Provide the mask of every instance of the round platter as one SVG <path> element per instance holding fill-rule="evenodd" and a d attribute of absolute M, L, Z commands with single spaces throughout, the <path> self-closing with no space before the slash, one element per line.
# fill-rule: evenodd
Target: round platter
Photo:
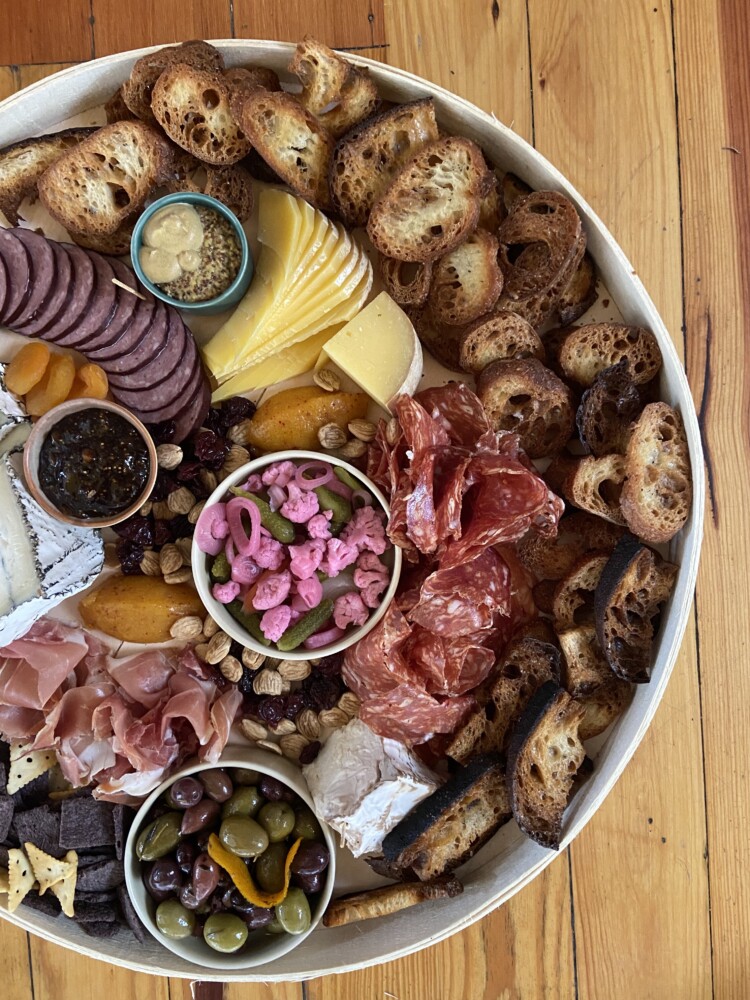
<path fill-rule="evenodd" d="M 602 803 L 642 739 L 660 701 L 676 659 L 688 618 L 697 573 L 704 514 L 703 461 L 697 420 L 687 380 L 669 334 L 628 260 L 597 216 L 564 177 L 534 149 L 488 113 L 410 73 L 347 54 L 351 61 L 368 67 L 383 97 L 400 103 L 432 95 L 440 125 L 445 131 L 474 139 L 496 165 L 517 174 L 535 188 L 560 190 L 574 202 L 582 218 L 592 256 L 611 306 L 597 319 L 617 319 L 651 328 L 658 340 L 664 359 L 660 397 L 681 411 L 686 427 L 694 476 L 692 513 L 686 525 L 664 553 L 679 566 L 678 578 L 654 645 L 654 665 L 650 684 L 638 685 L 631 706 L 589 750 L 595 761 L 595 772 L 576 795 L 565 815 L 561 848 L 568 845 Z M 424 907 L 412 908 L 389 917 L 334 929 L 318 929 L 301 946 L 272 964 L 255 970 L 212 973 L 183 961 L 150 939 L 141 947 L 125 932 L 99 949 L 72 921 L 57 920 L 31 911 L 0 914 L 29 931 L 81 953 L 139 971 L 186 978 L 225 981 L 270 981 L 297 980 L 346 971 L 398 958 L 439 941 L 480 919 L 539 874 L 557 855 L 529 840 L 510 822 L 462 869 L 463 895 Z M 56 130 L 73 119 L 82 124 L 104 122 L 100 108 L 127 76 L 133 63 L 150 48 L 110 56 L 68 69 L 37 83 L 0 104 L 0 148 L 26 137 Z M 218 41 L 228 66 L 251 63 L 272 68 L 282 76 L 294 48 L 291 44 L 266 41 Z M 358 868 L 350 866 L 339 889 L 355 889 Z"/>

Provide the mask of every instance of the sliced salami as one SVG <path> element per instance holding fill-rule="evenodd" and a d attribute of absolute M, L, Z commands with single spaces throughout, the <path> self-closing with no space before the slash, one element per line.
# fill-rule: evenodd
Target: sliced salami
<path fill-rule="evenodd" d="M 92 262 L 83 251 L 66 244 L 53 244 L 53 251 L 57 260 L 58 268 L 56 279 L 56 286 L 50 299 L 30 322 L 26 324 L 22 332 L 28 336 L 38 336 L 46 340 L 70 330 L 77 325 L 86 310 L 90 308 L 94 284 L 94 268 Z M 61 280 L 61 276 L 65 276 L 65 281 Z M 71 252 L 77 251 L 76 256 Z"/>
<path fill-rule="evenodd" d="M 149 386 L 132 390 L 119 386 L 112 386 L 112 391 L 117 394 L 118 401 L 142 415 L 140 419 L 147 419 L 149 423 L 156 423 L 175 417 L 191 397 L 199 383 L 204 377 L 197 351 L 191 365 L 178 365 L 169 377 Z"/>
<path fill-rule="evenodd" d="M 438 635 L 452 637 L 468 635 L 491 627 L 496 613 L 507 615 L 510 610 L 510 574 L 504 560 L 491 549 L 486 549 L 472 561 L 449 568 L 441 567 L 426 578 L 421 588 L 419 601 L 409 612 L 409 619 Z"/>
<path fill-rule="evenodd" d="M 9 290 L 7 269 L 4 262 L 0 256 L 0 317 L 3 313 L 5 300 Z"/>
<path fill-rule="evenodd" d="M 117 302 L 116 287 L 113 283 L 114 272 L 106 259 L 100 255 L 91 254 L 90 257 L 95 270 L 94 285 L 90 301 L 90 309 L 84 312 L 81 322 L 54 334 L 50 333 L 45 334 L 45 339 L 61 346 L 78 348 L 85 354 L 86 345 L 96 336 L 100 335 L 103 330 L 108 329 L 114 315 Z"/>
<path fill-rule="evenodd" d="M 191 368 L 194 364 L 197 353 L 197 349 L 182 320 L 176 312 L 170 312 L 166 337 L 161 349 L 139 365 L 126 372 L 120 373 L 107 368 L 110 379 L 110 385 L 133 390 L 156 386 L 165 379 L 171 377 L 179 365 Z"/>
<path fill-rule="evenodd" d="M 451 382 L 443 386 L 428 388 L 419 392 L 414 397 L 430 415 L 437 422 L 446 430 L 453 443 L 470 447 L 475 447 L 482 437 L 491 431 L 490 424 L 483 406 L 476 394 L 463 382 Z"/>
<path fill-rule="evenodd" d="M 30 283 L 28 293 L 14 314 L 8 316 L 7 321 L 13 328 L 23 333 L 25 324 L 33 320 L 42 306 L 52 295 L 57 279 L 57 261 L 51 241 L 28 229 L 18 228 L 14 230 L 16 237 L 25 247 L 31 263 Z M 70 278 L 70 267 L 68 262 L 67 280 Z"/>
<path fill-rule="evenodd" d="M 169 321 L 169 312 L 166 304 L 156 301 L 141 304 L 134 313 L 129 324 L 114 341 L 110 341 L 100 347 L 88 347 L 87 354 L 91 359 L 113 371 L 133 370 L 163 348 L 166 343 Z"/>
<path fill-rule="evenodd" d="M 201 427 L 210 407 L 211 391 L 207 380 L 204 375 L 197 390 L 185 407 L 174 420 L 175 426 L 174 441 L 179 442 L 187 438 Z"/>
<path fill-rule="evenodd" d="M 9 319 L 19 308 L 28 292 L 31 279 L 31 263 L 25 247 L 15 236 L 15 230 L 9 229 L 0 229 L 0 255 L 6 267 L 8 278 L 8 284 L 0 322 L 7 324 Z"/>
<path fill-rule="evenodd" d="M 404 683 L 385 693 L 369 698 L 361 705 L 359 718 L 378 735 L 398 740 L 409 746 L 425 742 L 437 733 L 451 733 L 458 727 L 468 713 L 476 704 L 474 698 L 467 696 L 449 698 L 441 702 L 424 690 Z"/>

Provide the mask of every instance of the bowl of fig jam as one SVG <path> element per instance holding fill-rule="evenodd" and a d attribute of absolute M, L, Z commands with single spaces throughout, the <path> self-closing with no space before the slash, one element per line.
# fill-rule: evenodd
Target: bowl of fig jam
<path fill-rule="evenodd" d="M 36 422 L 24 449 L 24 472 L 29 489 L 37 503 L 49 514 L 69 524 L 83 527 L 102 528 L 116 524 L 133 515 L 148 498 L 156 479 L 157 461 L 155 446 L 145 426 L 126 408 L 107 400 L 78 399 L 67 401 L 53 408 Z"/>

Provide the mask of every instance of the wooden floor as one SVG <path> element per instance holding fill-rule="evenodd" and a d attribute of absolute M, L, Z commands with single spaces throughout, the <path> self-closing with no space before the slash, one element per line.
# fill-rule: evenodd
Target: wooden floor
<path fill-rule="evenodd" d="M 672 681 L 646 738 L 611 796 L 573 846 L 512 901 L 466 932 L 413 957 L 362 972 L 298 985 L 229 986 L 225 1000 L 535 1000 L 554 997 L 586 1000 L 750 998 L 750 671 L 748 646 L 750 537 L 747 514 L 750 483 L 750 197 L 750 11 L 745 0 L 367 0 L 22 0 L 5 6 L 0 43 L 0 88 L 3 96 L 71 62 L 143 45 L 192 38 L 256 37 L 296 40 L 309 31 L 333 46 L 354 48 L 432 79 L 490 111 L 530 141 L 566 174 L 614 232 L 655 301 L 685 360 L 704 437 L 710 500 L 695 610 Z M 126 1000 L 188 1000 L 189 984 L 137 976 L 52 946 L 0 922 L 6 1000 Z"/>

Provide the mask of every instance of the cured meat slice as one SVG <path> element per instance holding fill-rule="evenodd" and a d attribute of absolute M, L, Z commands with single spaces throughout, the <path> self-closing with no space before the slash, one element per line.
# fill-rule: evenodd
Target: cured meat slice
<path fill-rule="evenodd" d="M 5 264 L 0 257 L 0 315 L 1 317 L 4 310 L 5 301 L 8 291 L 8 276 Z"/>
<path fill-rule="evenodd" d="M 463 636 L 446 642 L 446 657 L 457 666 L 458 676 L 452 687 L 452 693 L 456 695 L 463 695 L 473 690 L 487 678 L 496 661 L 496 654 L 494 650 L 482 645 L 471 637 Z"/>
<path fill-rule="evenodd" d="M 94 335 L 86 342 L 80 345 L 83 352 L 114 343 L 130 325 L 132 319 L 143 306 L 145 302 L 136 295 L 122 287 L 115 285 L 116 293 L 115 311 L 106 327 L 101 332 L 100 336 Z M 135 287 L 137 283 L 132 272 L 116 259 L 112 258 L 109 262 L 115 279 L 128 286 Z M 152 298 L 147 292 L 147 303 Z"/>
<path fill-rule="evenodd" d="M 87 306 L 93 286 L 94 269 L 90 260 L 81 251 L 81 260 L 75 263 L 64 244 L 52 243 L 51 247 L 55 260 L 55 275 L 51 292 L 33 317 L 23 324 L 22 333 L 27 336 L 40 336 L 46 340 L 48 331 L 56 332 L 68 329 L 80 318 Z M 83 273 L 89 280 L 79 283 L 79 276 L 76 272 L 76 264 L 80 264 L 87 269 Z"/>
<path fill-rule="evenodd" d="M 7 270 L 8 284 L 0 322 L 7 324 L 9 318 L 17 311 L 28 291 L 31 278 L 31 263 L 25 247 L 14 235 L 14 230 L 8 230 L 0 229 L 0 255 Z"/>
<path fill-rule="evenodd" d="M 430 387 L 417 393 L 414 397 L 435 421 L 445 429 L 453 443 L 469 447 L 475 447 L 482 437 L 492 430 L 482 403 L 473 391 L 463 382 L 450 382 L 444 386 Z"/>
<path fill-rule="evenodd" d="M 408 746 L 425 742 L 435 734 L 453 732 L 477 703 L 469 696 L 449 698 L 441 702 L 425 691 L 407 684 L 401 684 L 386 693 L 368 699 L 362 703 L 359 718 L 378 735 L 398 740 Z"/>
<path fill-rule="evenodd" d="M 410 494 L 406 498 L 407 535 L 423 554 L 430 554 L 450 538 L 460 538 L 462 500 L 465 487 L 464 476 L 473 456 L 467 449 L 450 446 L 439 446 L 427 448 L 415 454 L 411 464 L 410 478 L 413 484 Z"/>
<path fill-rule="evenodd" d="M 197 352 L 194 341 L 188 335 L 184 323 L 176 313 L 171 313 L 168 320 L 167 335 L 161 349 L 146 357 L 140 365 L 123 373 L 112 372 L 109 376 L 110 385 L 135 390 L 147 387 L 154 387 L 166 378 L 172 377 L 177 367 L 181 364 L 188 368 L 193 366 Z"/>
<path fill-rule="evenodd" d="M 13 231 L 16 237 L 25 247 L 31 263 L 30 280 L 28 294 L 13 315 L 8 316 L 8 323 L 13 324 L 13 328 L 22 332 L 26 323 L 33 320 L 44 303 L 50 297 L 55 286 L 57 263 L 51 242 L 30 230 L 18 228 Z M 70 280 L 70 265 L 66 257 L 67 275 L 60 276 L 65 285 Z"/>
<path fill-rule="evenodd" d="M 436 634 L 448 637 L 468 635 L 491 627 L 496 613 L 507 614 L 510 609 L 510 576 L 507 566 L 500 556 L 491 549 L 487 549 L 473 560 L 448 568 L 441 567 L 427 577 L 421 588 L 419 602 L 409 612 L 409 619 Z"/>
<path fill-rule="evenodd" d="M 99 347 L 88 347 L 85 352 L 89 358 L 113 371 L 133 370 L 165 345 L 168 331 L 168 307 L 163 303 L 155 299 L 152 303 L 143 303 L 133 315 L 129 324 L 114 341 L 111 340 Z M 141 352 L 137 360 L 133 356 L 138 349 Z"/>
<path fill-rule="evenodd" d="M 415 454 L 420 451 L 433 446 L 449 444 L 449 436 L 447 430 L 431 417 L 424 408 L 412 397 L 405 395 L 400 395 L 391 406 L 399 421 L 407 448 Z"/>
<path fill-rule="evenodd" d="M 91 303 L 91 308 L 84 313 L 82 321 L 74 326 L 67 326 L 61 331 L 54 334 L 46 334 L 44 339 L 53 342 L 59 346 L 84 348 L 93 337 L 108 328 L 114 316 L 117 299 L 117 288 L 113 283 L 114 273 L 108 261 L 99 255 L 90 255 L 95 272 Z"/>
<path fill-rule="evenodd" d="M 419 685 L 419 678 L 410 668 L 402 653 L 402 646 L 411 634 L 411 629 L 401 612 L 392 603 L 383 618 L 366 636 L 346 652 L 342 669 L 342 676 L 349 687 L 362 698 L 385 692 L 402 683 Z"/>
<path fill-rule="evenodd" d="M 112 387 L 113 392 L 121 403 L 142 415 L 141 419 L 147 418 L 150 423 L 156 423 L 173 418 L 183 409 L 186 399 L 190 398 L 199 382 L 204 378 L 199 357 L 196 352 L 192 364 L 177 367 L 169 377 L 153 385 L 131 391 L 122 387 Z"/>
<path fill-rule="evenodd" d="M 209 384 L 205 376 L 201 371 L 201 378 L 199 386 L 184 408 L 174 419 L 175 428 L 174 441 L 179 442 L 186 438 L 201 426 L 209 410 L 211 394 Z"/>

